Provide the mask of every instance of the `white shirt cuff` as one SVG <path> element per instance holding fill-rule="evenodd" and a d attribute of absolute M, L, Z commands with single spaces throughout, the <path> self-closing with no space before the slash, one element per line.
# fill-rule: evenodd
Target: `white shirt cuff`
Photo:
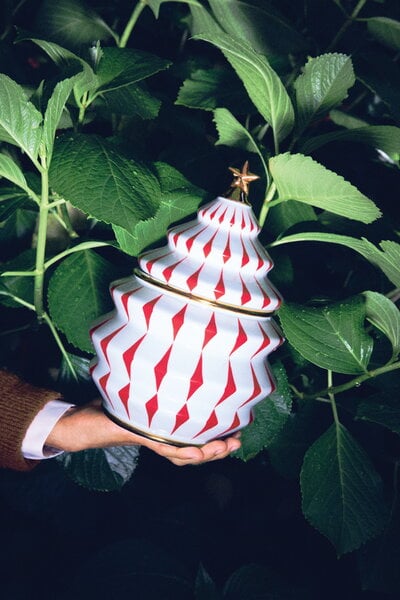
<path fill-rule="evenodd" d="M 64 414 L 68 410 L 75 405 L 59 400 L 52 400 L 45 405 L 39 412 L 30 425 L 25 435 L 22 445 L 22 454 L 26 459 L 40 460 L 55 457 L 63 452 L 46 446 L 45 442 L 48 436 L 58 421 Z"/>

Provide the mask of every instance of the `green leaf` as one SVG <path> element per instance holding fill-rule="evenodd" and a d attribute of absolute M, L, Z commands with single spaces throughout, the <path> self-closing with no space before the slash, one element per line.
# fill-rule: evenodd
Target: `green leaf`
<path fill-rule="evenodd" d="M 368 398 L 368 400 L 363 401 L 358 405 L 356 417 L 359 420 L 373 422 L 382 426 L 400 435 L 400 408 L 397 396 L 390 393 L 379 393 Z"/>
<path fill-rule="evenodd" d="M 108 91 L 103 96 L 103 100 L 107 108 L 108 114 L 113 113 L 119 115 L 138 116 L 143 119 L 154 119 L 158 115 L 161 105 L 161 101 L 157 98 L 153 96 L 140 84 L 132 84 L 112 91 Z"/>
<path fill-rule="evenodd" d="M 93 449 L 72 453 L 64 453 L 57 458 L 62 464 L 64 468 L 71 479 L 76 483 L 93 491 L 117 491 L 121 489 L 125 483 L 129 480 L 136 468 L 138 460 L 139 450 L 139 446 L 123 446 L 101 449 Z"/>
<path fill-rule="evenodd" d="M 268 448 L 268 455 L 271 463 L 274 468 L 279 474 L 288 479 L 297 480 L 299 477 L 304 456 L 310 446 L 321 434 L 324 429 L 324 423 L 325 419 L 321 412 L 321 408 L 318 402 L 302 401 L 298 401 L 295 411 L 290 414 L 282 429 L 272 442 Z"/>
<path fill-rule="evenodd" d="M 258 564 L 250 564 L 239 567 L 228 579 L 223 590 L 223 600 L 306 600 L 309 596 L 294 588 L 283 579 L 274 569 Z"/>
<path fill-rule="evenodd" d="M 221 33 L 210 36 L 203 34 L 195 36 L 195 39 L 206 41 L 218 47 L 232 66 L 242 81 L 252 101 L 261 114 L 272 127 L 276 143 L 284 139 L 292 130 L 294 123 L 294 110 L 288 94 L 281 80 L 269 64 L 266 57 L 254 51 L 246 42 L 233 38 L 226 34 Z"/>
<path fill-rule="evenodd" d="M 294 84 L 296 96 L 297 120 L 297 133 L 301 133 L 309 123 L 327 114 L 329 110 L 340 104 L 347 97 L 348 91 L 355 83 L 355 78 L 351 58 L 344 54 L 333 53 L 311 58 L 305 66 L 303 72 L 296 80 Z"/>
<path fill-rule="evenodd" d="M 338 131 L 310 138 L 301 146 L 302 152 L 307 154 L 311 153 L 325 144 L 337 141 L 342 142 L 350 142 L 363 143 L 381 150 L 387 154 L 391 155 L 399 152 L 400 148 L 400 128 L 388 125 L 384 126 L 371 126 L 365 125 L 359 128 L 353 128 L 346 131 Z"/>
<path fill-rule="evenodd" d="M 366 299 L 366 316 L 369 322 L 373 324 L 378 329 L 388 338 L 392 345 L 392 358 L 396 358 L 400 351 L 400 311 L 392 301 L 383 295 L 379 293 L 371 291 L 367 291 L 362 294 Z"/>
<path fill-rule="evenodd" d="M 219 108 L 214 111 L 214 121 L 218 131 L 218 139 L 215 145 L 226 145 L 240 148 L 249 152 L 257 153 L 261 158 L 263 160 L 259 147 L 249 131 L 225 108 Z"/>
<path fill-rule="evenodd" d="M 270 247 L 277 246 L 282 244 L 303 241 L 335 243 L 352 249 L 361 254 L 362 256 L 384 272 L 387 277 L 396 287 L 400 287 L 400 244 L 392 241 L 384 241 L 380 242 L 380 250 L 365 238 L 359 239 L 336 234 L 320 232 L 304 232 L 306 233 L 295 234 L 287 236 L 270 244 Z"/>
<path fill-rule="evenodd" d="M 118 48 L 108 47 L 103 49 L 103 53 L 96 72 L 97 82 L 99 92 L 104 93 L 121 88 L 145 79 L 170 66 L 171 62 L 149 53 L 134 49 L 128 48 Z"/>
<path fill-rule="evenodd" d="M 3 177 L 10 181 L 25 191 L 30 197 L 34 196 L 34 192 L 30 189 L 26 180 L 23 173 L 18 165 L 8 156 L 4 154 L 0 153 L 0 177 Z"/>
<path fill-rule="evenodd" d="M 256 405 L 253 410 L 254 416 L 254 421 L 242 430 L 241 437 L 241 448 L 233 455 L 245 461 L 255 457 L 262 450 L 269 447 L 282 429 L 286 422 L 290 414 L 292 403 L 292 398 L 286 373 L 282 363 L 277 363 L 273 368 L 273 372 L 276 382 L 276 390 L 263 400 Z"/>
<path fill-rule="evenodd" d="M 137 256 L 145 247 L 165 236 L 168 227 L 172 223 L 188 216 L 195 212 L 205 195 L 204 191 L 190 184 L 181 174 L 167 163 L 155 163 L 156 172 L 160 182 L 162 193 L 159 207 L 153 218 L 141 221 L 129 232 L 120 226 L 112 226 L 117 240 L 123 251 L 133 256 Z"/>
<path fill-rule="evenodd" d="M 107 24 L 103 21 L 99 15 L 79 0 L 57 0 L 57 4 L 50 0 L 45 0 L 41 4 L 36 21 L 37 25 L 36 30 L 43 34 L 46 38 L 54 40 L 64 45 L 78 47 L 84 44 L 86 45 L 91 43 L 95 40 L 104 40 L 115 36 L 113 32 Z"/>
<path fill-rule="evenodd" d="M 323 308 L 309 307 L 285 304 L 281 307 L 279 314 L 284 334 L 292 345 L 301 355 L 312 363 L 322 368 L 331 370 L 338 373 L 357 374 L 366 372 L 371 355 L 373 346 L 372 338 L 364 331 L 365 309 L 365 301 L 360 295 L 344 302 L 340 302 Z"/>
<path fill-rule="evenodd" d="M 200 563 L 196 577 L 195 584 L 195 600 L 221 600 L 221 597 L 218 592 L 216 584 L 214 582 L 202 564 Z"/>
<path fill-rule="evenodd" d="M 43 139 L 46 149 L 47 166 L 50 166 L 53 151 L 54 141 L 56 130 L 58 126 L 67 101 L 72 91 L 74 86 L 81 75 L 77 73 L 77 75 L 59 82 L 55 87 L 53 93 L 48 102 L 45 114 L 43 126 Z"/>
<path fill-rule="evenodd" d="M 78 67 L 82 69 L 82 75 L 76 78 L 74 88 L 74 94 L 78 104 L 83 95 L 87 92 L 95 90 L 98 86 L 97 78 L 89 63 L 84 60 L 80 57 L 69 50 L 53 42 L 36 38 L 25 32 L 19 31 L 17 42 L 29 40 L 39 46 L 60 69 L 65 73 L 70 73 L 71 70 L 75 75 Z"/>
<path fill-rule="evenodd" d="M 209 0 L 212 11 L 220 25 L 227 33 L 234 32 L 237 37 L 245 41 L 256 51 L 273 59 L 275 55 L 287 55 L 291 53 L 295 54 L 304 51 L 307 45 L 305 39 L 290 24 L 278 10 L 265 4 L 256 6 L 247 1 L 235 0 Z"/>
<path fill-rule="evenodd" d="M 206 110 L 213 110 L 220 107 L 225 107 L 236 113 L 242 114 L 254 111 L 254 107 L 250 101 L 245 91 L 235 75 L 232 71 L 218 66 L 217 68 L 209 69 L 197 69 L 191 73 L 190 77 L 184 81 L 179 91 L 175 104 L 185 106 L 191 108 L 196 108 Z"/>
<path fill-rule="evenodd" d="M 400 49 L 400 22 L 388 17 L 373 17 L 367 19 L 367 27 L 370 34 L 378 41 L 389 48 L 399 51 Z"/>
<path fill-rule="evenodd" d="M 300 479 L 301 484 L 303 513 L 309 522 L 332 542 L 339 555 L 355 550 L 368 540 L 378 534 L 385 525 L 387 513 L 383 498 L 381 481 L 366 453 L 357 443 L 344 426 L 340 424 L 334 424 L 310 447 L 305 456 Z"/>
<path fill-rule="evenodd" d="M 27 98 L 22 87 L 4 74 L 0 74 L 0 140 L 14 144 L 20 148 L 30 157 L 33 162 L 37 161 L 38 154 L 42 136 L 42 130 L 41 126 L 42 118 L 41 114 Z"/>
<path fill-rule="evenodd" d="M 156 214 L 160 200 L 160 189 L 157 179 L 147 167 L 124 157 L 102 138 L 81 134 L 64 136 L 57 141 L 50 171 L 50 184 L 57 193 L 88 214 L 99 220 L 117 225 L 131 231 L 139 221 L 148 219 Z"/>
<path fill-rule="evenodd" d="M 375 47 L 373 51 L 365 50 L 362 53 L 355 55 L 353 60 L 356 76 L 364 85 L 381 99 L 387 106 L 392 116 L 400 123 L 400 72 L 398 67 L 385 52 L 377 50 Z"/>
<path fill-rule="evenodd" d="M 188 4 L 193 6 L 200 7 L 201 7 L 201 4 L 196 0 L 147 0 L 146 4 L 150 7 L 153 12 L 156 19 L 158 19 L 159 15 L 159 11 L 162 4 L 166 2 L 179 2 Z"/>
<path fill-rule="evenodd" d="M 195 36 L 199 34 L 207 34 L 212 35 L 217 34 L 222 32 L 221 28 L 216 21 L 210 14 L 203 6 L 192 5 L 190 6 L 191 20 L 191 25 L 190 27 L 192 35 Z"/>
<path fill-rule="evenodd" d="M 299 223 L 318 221 L 317 216 L 312 206 L 293 200 L 294 201 L 280 203 L 270 208 L 268 215 L 268 220 L 267 224 L 268 230 L 272 235 L 277 237 L 293 226 Z"/>
<path fill-rule="evenodd" d="M 69 342 L 76 347 L 89 353 L 93 353 L 93 349 L 89 335 L 89 330 L 94 320 L 112 308 L 112 302 L 108 291 L 110 280 L 117 279 L 116 270 L 113 265 L 91 250 L 86 250 L 69 255 L 56 269 L 49 280 L 48 301 L 50 315 L 56 327 L 65 334 Z"/>
<path fill-rule="evenodd" d="M 354 129 L 362 127 L 368 126 L 368 122 L 360 118 L 343 111 L 336 109 L 330 110 L 329 116 L 333 123 L 339 126 L 344 127 L 347 129 Z"/>
<path fill-rule="evenodd" d="M 6 306 L 17 307 L 22 306 L 12 298 L 19 298 L 32 305 L 34 301 L 33 288 L 33 276 L 11 276 L 3 277 L 0 277 L 0 288 L 2 291 L 0 297 L 0 302 Z M 35 250 L 30 249 L 23 252 L 11 260 L 1 265 L 1 272 L 12 271 L 33 271 L 35 267 Z M 22 211 L 25 218 L 32 217 L 33 213 L 26 211 Z M 34 227 L 34 220 L 27 224 Z M 2 229 L 0 227 L 0 238 Z"/>
<path fill-rule="evenodd" d="M 281 200 L 296 200 L 348 218 L 368 223 L 377 219 L 381 214 L 376 205 L 356 188 L 342 177 L 334 172 L 329 170 L 311 158 L 300 154 L 284 153 L 271 158 L 269 162 L 270 170 L 275 183 Z"/>

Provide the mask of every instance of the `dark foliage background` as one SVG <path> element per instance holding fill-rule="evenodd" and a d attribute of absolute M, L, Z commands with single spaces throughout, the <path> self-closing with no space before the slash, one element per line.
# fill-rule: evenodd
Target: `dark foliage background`
<path fill-rule="evenodd" d="M 288 324 L 288 342 L 276 353 L 275 362 L 284 366 L 288 381 L 301 393 L 293 395 L 293 411 L 283 430 L 280 420 L 272 443 L 264 439 L 251 461 L 234 458 L 181 470 L 143 449 L 133 476 L 117 491 L 99 492 L 83 487 L 105 467 L 104 457 L 97 457 L 87 467 L 86 459 L 68 472 L 59 460 L 44 462 L 31 473 L 0 472 L 0 528 L 1 532 L 0 593 L 5 600 L 119 598 L 189 600 L 271 600 L 366 599 L 397 598 L 400 591 L 400 556 L 398 507 L 399 425 L 399 379 L 395 370 L 344 391 L 337 400 L 342 423 L 366 450 L 382 482 L 381 525 L 363 533 L 354 552 L 333 545 L 304 519 L 299 478 L 305 452 L 331 426 L 332 416 L 323 401 L 304 402 L 304 398 L 326 388 L 326 368 L 305 358 L 293 342 Z M 230 182 L 227 166 L 240 164 L 250 155 L 245 143 L 218 144 L 214 108 L 228 108 L 257 140 L 259 153 L 251 151 L 251 169 L 262 174 L 250 197 L 257 214 L 263 208 L 266 189 L 262 160 L 278 155 L 270 130 L 258 137 L 264 122 L 227 60 L 214 45 L 190 39 L 196 22 L 205 27 L 195 9 L 184 2 L 70 1 L 4 0 L 0 7 L 0 71 L 21 84 L 37 104 L 45 106 L 56 82 L 74 73 L 61 70 L 32 38 L 57 43 L 85 60 L 99 38 L 102 48 L 114 47 L 136 7 L 143 7 L 127 47 L 148 52 L 172 64 L 140 82 L 143 104 L 131 114 L 119 98 L 104 95 L 83 109 L 69 97 L 69 119 L 59 125 L 52 166 L 51 186 L 89 215 L 95 202 L 88 209 L 65 183 L 78 163 L 81 150 L 83 162 L 94 151 L 87 140 L 90 133 L 111 142 L 124 159 L 171 164 L 189 182 L 185 217 L 195 211 L 198 202 L 225 191 Z M 302 205 L 301 218 L 272 207 L 261 236 L 275 262 L 272 278 L 288 302 L 316 308 L 358 296 L 367 289 L 397 298 L 399 285 L 377 261 L 364 259 L 351 245 L 305 242 L 280 246 L 279 237 L 299 233 L 335 234 L 367 239 L 377 246 L 381 240 L 399 241 L 398 170 L 400 149 L 378 154 L 375 144 L 355 143 L 341 137 L 314 150 L 312 158 L 352 183 L 378 206 L 385 217 L 376 220 L 346 219 L 343 215 Z M 237 6 L 245 7 L 250 20 L 251 44 L 259 43 L 294 99 L 293 83 L 309 57 L 334 52 L 351 56 L 356 78 L 340 107 L 341 113 L 373 126 L 399 126 L 400 75 L 399 70 L 400 6 L 396 0 L 308 0 L 292 2 L 284 0 L 231 2 L 233 21 L 225 25 L 231 36 Z M 2 364 L 23 374 L 32 383 L 58 386 L 68 399 L 81 403 L 97 394 L 86 373 L 91 351 L 84 328 L 60 302 L 52 314 L 68 356 L 78 372 L 80 384 L 73 383 L 66 362 L 49 329 L 39 326 L 29 310 L 7 302 L 0 312 Z M 1 204 L 0 250 L 5 268 L 23 268 L 35 236 L 36 213 L 26 203 L 17 214 L 9 200 Z M 111 279 L 131 272 L 139 248 L 129 251 L 116 235 L 124 253 L 112 245 L 95 250 L 110 266 L 104 277 L 104 290 Z M 99 216 L 95 223 L 78 211 L 71 221 L 81 240 L 109 241 L 111 222 Z M 385 364 L 392 347 L 374 322 L 368 329 L 375 343 L 370 370 Z M 311 122 L 301 143 L 338 130 L 337 116 L 328 112 Z M 354 419 L 363 400 L 385 397 L 386 418 Z M 48 229 L 48 250 L 52 256 L 67 249 L 72 240 L 53 223 Z M 28 182 L 36 192 L 38 183 L 28 157 L 4 142 L 1 147 L 31 178 Z M 183 95 L 184 86 L 200 68 L 212 78 L 211 91 L 206 87 Z M 391 29 L 379 35 L 367 27 L 367 18 L 384 17 L 391 20 Z M 28 298 L 24 283 L 8 280 L 13 295 Z M 335 371 L 335 385 L 349 382 L 348 371 Z M 166 231 L 163 223 L 148 243 L 153 245 Z M 255 9 L 265 10 L 271 20 L 257 21 Z M 62 131 L 75 132 L 71 146 L 67 146 Z M 281 151 L 302 149 L 286 140 Z M 69 31 L 67 25 L 77 14 L 79 24 Z M 285 38 L 279 26 L 282 22 L 290 24 Z M 202 3 L 214 15 L 216 2 Z M 100 291 L 104 312 L 110 300 Z M 400 268 L 395 255 L 392 266 L 398 277 Z M 1 178 L 1 195 L 10 192 Z M 40 94 L 35 91 L 43 80 L 45 84 Z"/>

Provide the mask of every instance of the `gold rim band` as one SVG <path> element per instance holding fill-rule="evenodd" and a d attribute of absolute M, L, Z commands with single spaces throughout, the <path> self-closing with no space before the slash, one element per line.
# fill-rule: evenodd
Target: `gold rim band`
<path fill-rule="evenodd" d="M 261 317 L 268 318 L 273 317 L 276 311 L 270 311 L 272 312 L 257 310 L 251 310 L 238 306 L 211 300 L 205 298 L 201 296 L 198 296 L 170 286 L 160 281 L 154 279 L 138 268 L 134 268 L 135 275 L 140 279 L 156 287 L 161 288 L 172 294 L 182 297 L 188 298 L 190 300 L 201 303 L 213 308 L 224 309 L 231 312 L 239 312 L 249 316 Z"/>
<path fill-rule="evenodd" d="M 144 431 L 137 427 L 126 423 L 118 418 L 112 414 L 102 404 L 102 408 L 107 417 L 109 418 L 118 425 L 130 431 L 153 441 L 159 442 L 178 447 L 184 447 L 193 446 L 200 447 L 205 444 L 201 444 L 178 442 L 165 437 L 160 436 Z"/>

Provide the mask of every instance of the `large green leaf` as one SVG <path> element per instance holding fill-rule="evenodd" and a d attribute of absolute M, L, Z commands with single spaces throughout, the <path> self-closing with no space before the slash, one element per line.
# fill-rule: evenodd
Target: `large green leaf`
<path fill-rule="evenodd" d="M 84 3 L 79 0 L 57 0 L 56 4 L 53 0 L 45 0 L 41 4 L 37 14 L 35 31 L 38 31 L 48 39 L 54 40 L 61 44 L 65 44 L 68 46 L 78 47 L 84 44 L 91 44 L 95 40 L 101 40 L 115 37 L 113 32 L 107 24 L 103 21 L 99 15 L 89 8 L 88 4 Z"/>
<path fill-rule="evenodd" d="M 190 108 L 197 108 L 205 110 L 213 110 L 221 107 L 225 107 L 236 113 L 242 114 L 254 112 L 254 107 L 250 101 L 248 96 L 236 76 L 230 68 L 219 67 L 211 69 L 197 69 L 191 73 L 190 77 L 184 81 L 181 87 L 175 104 L 186 106 Z"/>
<path fill-rule="evenodd" d="M 128 230 L 119 226 L 113 226 L 116 238 L 122 250 L 131 255 L 136 256 L 147 246 L 165 236 L 168 226 L 172 223 L 186 217 L 195 212 L 205 195 L 204 191 L 192 185 L 176 170 L 168 164 L 159 162 L 154 164 L 162 191 L 160 205 L 154 217 L 139 222 L 132 229 Z"/>
<path fill-rule="evenodd" d="M 364 328 L 364 322 L 366 315 L 365 302 L 362 297 L 358 296 L 344 302 L 340 302 L 327 307 L 319 308 L 285 304 L 280 309 L 279 314 L 284 333 L 288 340 L 303 357 L 322 368 L 331 370 L 338 373 L 357 374 L 365 372 L 371 356 L 373 345 L 372 339 L 366 332 Z"/>
<path fill-rule="evenodd" d="M 276 55 L 287 55 L 291 53 L 295 54 L 304 51 L 307 45 L 305 40 L 297 30 L 293 28 L 283 15 L 270 5 L 264 3 L 257 6 L 246 1 L 238 0 L 209 0 L 212 11 L 220 25 L 227 32 L 234 32 L 237 37 L 247 42 L 257 52 L 272 58 Z"/>
<path fill-rule="evenodd" d="M 355 550 L 382 530 L 386 521 L 386 510 L 383 498 L 381 481 L 367 455 L 342 424 L 333 424 L 311 447 L 305 456 L 301 474 L 302 507 L 305 516 L 313 526 L 330 539 L 339 555 Z"/>
<path fill-rule="evenodd" d="M 380 425 L 400 435 L 400 408 L 398 398 L 396 393 L 380 393 L 370 397 L 359 404 L 357 408 L 356 418 L 360 420 L 372 422 Z"/>
<path fill-rule="evenodd" d="M 172 62 L 158 57 L 152 54 L 138 50 L 129 48 L 117 48 L 109 47 L 103 49 L 101 58 L 96 73 L 99 91 L 103 93 L 121 88 L 145 79 L 158 72 L 167 68 Z"/>
<path fill-rule="evenodd" d="M 271 463 L 274 468 L 279 474 L 288 479 L 297 480 L 299 477 L 304 456 L 311 444 L 319 437 L 326 427 L 325 422 L 325 413 L 321 415 L 321 407 L 319 403 L 307 401 L 298 401 L 296 404 L 296 410 L 291 413 L 281 430 L 268 447 L 268 455 Z"/>
<path fill-rule="evenodd" d="M 350 142 L 363 143 L 381 150 L 389 155 L 399 153 L 400 149 L 400 128 L 388 125 L 376 126 L 370 126 L 366 125 L 361 127 L 338 131 L 309 138 L 301 147 L 301 151 L 306 154 L 311 153 L 325 144 L 337 141 L 342 142 Z"/>
<path fill-rule="evenodd" d="M 8 156 L 4 154 L 0 153 L 0 178 L 3 177 L 10 181 L 16 185 L 21 188 L 30 196 L 34 194 L 32 190 L 30 189 L 23 173 L 19 166 Z"/>
<path fill-rule="evenodd" d="M 355 78 L 351 58 L 344 54 L 333 53 L 321 55 L 315 58 L 310 58 L 303 71 L 294 84 L 296 96 L 297 120 L 297 132 L 301 133 L 309 123 L 328 113 L 333 108 L 339 104 L 347 97 L 348 91 L 355 83 Z"/>
<path fill-rule="evenodd" d="M 371 291 L 367 291 L 363 294 L 366 299 L 366 313 L 367 319 L 387 337 L 391 343 L 392 347 L 393 358 L 397 357 L 400 351 L 400 311 L 392 301 L 383 295 L 379 293 Z"/>
<path fill-rule="evenodd" d="M 57 193 L 85 212 L 102 221 L 120 226 L 131 232 L 139 221 L 148 219 L 156 214 L 160 201 L 160 187 L 157 179 L 146 166 L 126 158 L 100 137 L 81 135 L 65 135 L 57 141 L 50 171 L 50 184 Z"/>
<path fill-rule="evenodd" d="M 310 157 L 299 154 L 284 153 L 271 158 L 269 162 L 270 170 L 275 183 L 281 200 L 296 200 L 342 216 L 367 223 L 371 222 L 378 218 L 381 214 L 375 204 L 341 176 L 327 169 Z"/>
<path fill-rule="evenodd" d="M 69 342 L 79 349 L 93 353 L 93 348 L 89 336 L 89 330 L 94 320 L 112 308 L 112 303 L 108 289 L 110 281 L 117 278 L 117 272 L 114 266 L 90 249 L 69 255 L 54 271 L 49 282 L 48 295 L 48 302 L 50 315 L 57 328 L 65 334 Z"/>
<path fill-rule="evenodd" d="M 273 568 L 258 564 L 247 564 L 238 568 L 228 579 L 223 589 L 223 600 L 305 600 L 310 597 L 303 590 L 294 588 Z"/>
<path fill-rule="evenodd" d="M 197 7 L 201 7 L 201 3 L 196 0 L 147 0 L 146 4 L 150 7 L 153 12 L 156 19 L 158 19 L 159 15 L 159 11 L 162 4 L 166 2 L 179 2 L 188 4 Z"/>
<path fill-rule="evenodd" d="M 20 299 L 32 305 L 34 302 L 34 293 L 33 276 L 27 276 L 23 277 L 19 276 L 0 277 L 0 302 L 7 306 L 16 307 L 21 305 L 14 298 Z M 1 272 L 13 271 L 33 271 L 35 267 L 35 249 L 30 249 L 23 252 L 16 257 L 2 265 Z M 28 227 L 34 228 L 35 221 L 33 218 L 35 215 L 28 210 L 22 211 L 22 218 L 28 219 L 32 219 L 30 224 L 28 220 Z M 2 238 L 2 228 L 0 228 L 0 241 Z M 19 211 L 17 211 L 17 220 Z M 15 236 L 12 241 L 15 242 Z"/>
<path fill-rule="evenodd" d="M 190 5 L 191 19 L 190 28 L 193 36 L 200 34 L 205 34 L 212 35 L 217 34 L 222 32 L 222 28 L 221 28 L 216 21 L 204 7 L 205 6 Z"/>
<path fill-rule="evenodd" d="M 273 371 L 276 382 L 276 390 L 254 407 L 254 421 L 242 430 L 241 437 L 241 447 L 234 455 L 245 461 L 249 460 L 271 444 L 282 429 L 286 422 L 290 414 L 292 403 L 292 397 L 286 373 L 283 364 L 279 363 L 274 366 Z"/>
<path fill-rule="evenodd" d="M 37 159 L 42 136 L 42 130 L 41 126 L 42 118 L 41 114 L 27 98 L 22 87 L 4 74 L 0 74 L 0 139 L 13 144 L 20 148 L 35 162 Z"/>
<path fill-rule="evenodd" d="M 400 244 L 389 240 L 380 242 L 380 249 L 366 239 L 359 239 L 337 234 L 321 232 L 305 232 L 303 233 L 290 235 L 282 238 L 272 243 L 271 247 L 283 244 L 304 241 L 333 243 L 345 246 L 354 250 L 362 255 L 363 257 L 382 270 L 388 278 L 396 287 L 400 287 Z"/>
<path fill-rule="evenodd" d="M 94 491 L 117 491 L 121 489 L 125 483 L 129 480 L 136 468 L 138 462 L 139 450 L 139 446 L 123 446 L 101 449 L 92 449 L 74 453 L 64 453 L 57 458 L 62 464 L 67 473 L 75 483 Z"/>
<path fill-rule="evenodd" d="M 391 18 L 382 16 L 380 17 L 367 18 L 367 26 L 368 30 L 376 40 L 380 42 L 384 45 L 397 51 L 400 51 L 400 22 Z"/>
<path fill-rule="evenodd" d="M 294 201 L 280 203 L 270 208 L 268 213 L 267 222 L 268 232 L 272 235 L 277 237 L 283 234 L 286 230 L 299 223 L 318 221 L 316 213 L 312 206 L 304 203 L 293 200 Z"/>
<path fill-rule="evenodd" d="M 252 47 L 242 40 L 235 39 L 226 34 L 221 33 L 210 35 L 201 34 L 194 38 L 206 41 L 218 47 L 230 63 L 242 81 L 252 101 L 261 114 L 272 127 L 276 143 L 284 139 L 292 130 L 294 123 L 294 110 L 288 94 L 281 80 L 269 64 L 266 57 L 254 51 Z"/>
<path fill-rule="evenodd" d="M 59 82 L 55 87 L 51 97 L 48 102 L 45 114 L 43 126 L 43 139 L 46 149 L 47 166 L 50 166 L 53 150 L 55 134 L 67 101 L 77 80 L 81 77 L 81 73 Z"/>
<path fill-rule="evenodd" d="M 240 148 L 249 152 L 257 153 L 262 158 L 260 150 L 256 142 L 250 132 L 225 108 L 219 108 L 214 111 L 214 121 L 218 131 L 218 139 L 215 145 L 226 145 Z"/>
<path fill-rule="evenodd" d="M 108 114 L 113 113 L 119 115 L 138 116 L 143 119 L 153 119 L 158 115 L 161 105 L 161 101 L 147 91 L 143 84 L 131 84 L 112 91 L 107 91 L 102 98 L 107 108 Z"/>

